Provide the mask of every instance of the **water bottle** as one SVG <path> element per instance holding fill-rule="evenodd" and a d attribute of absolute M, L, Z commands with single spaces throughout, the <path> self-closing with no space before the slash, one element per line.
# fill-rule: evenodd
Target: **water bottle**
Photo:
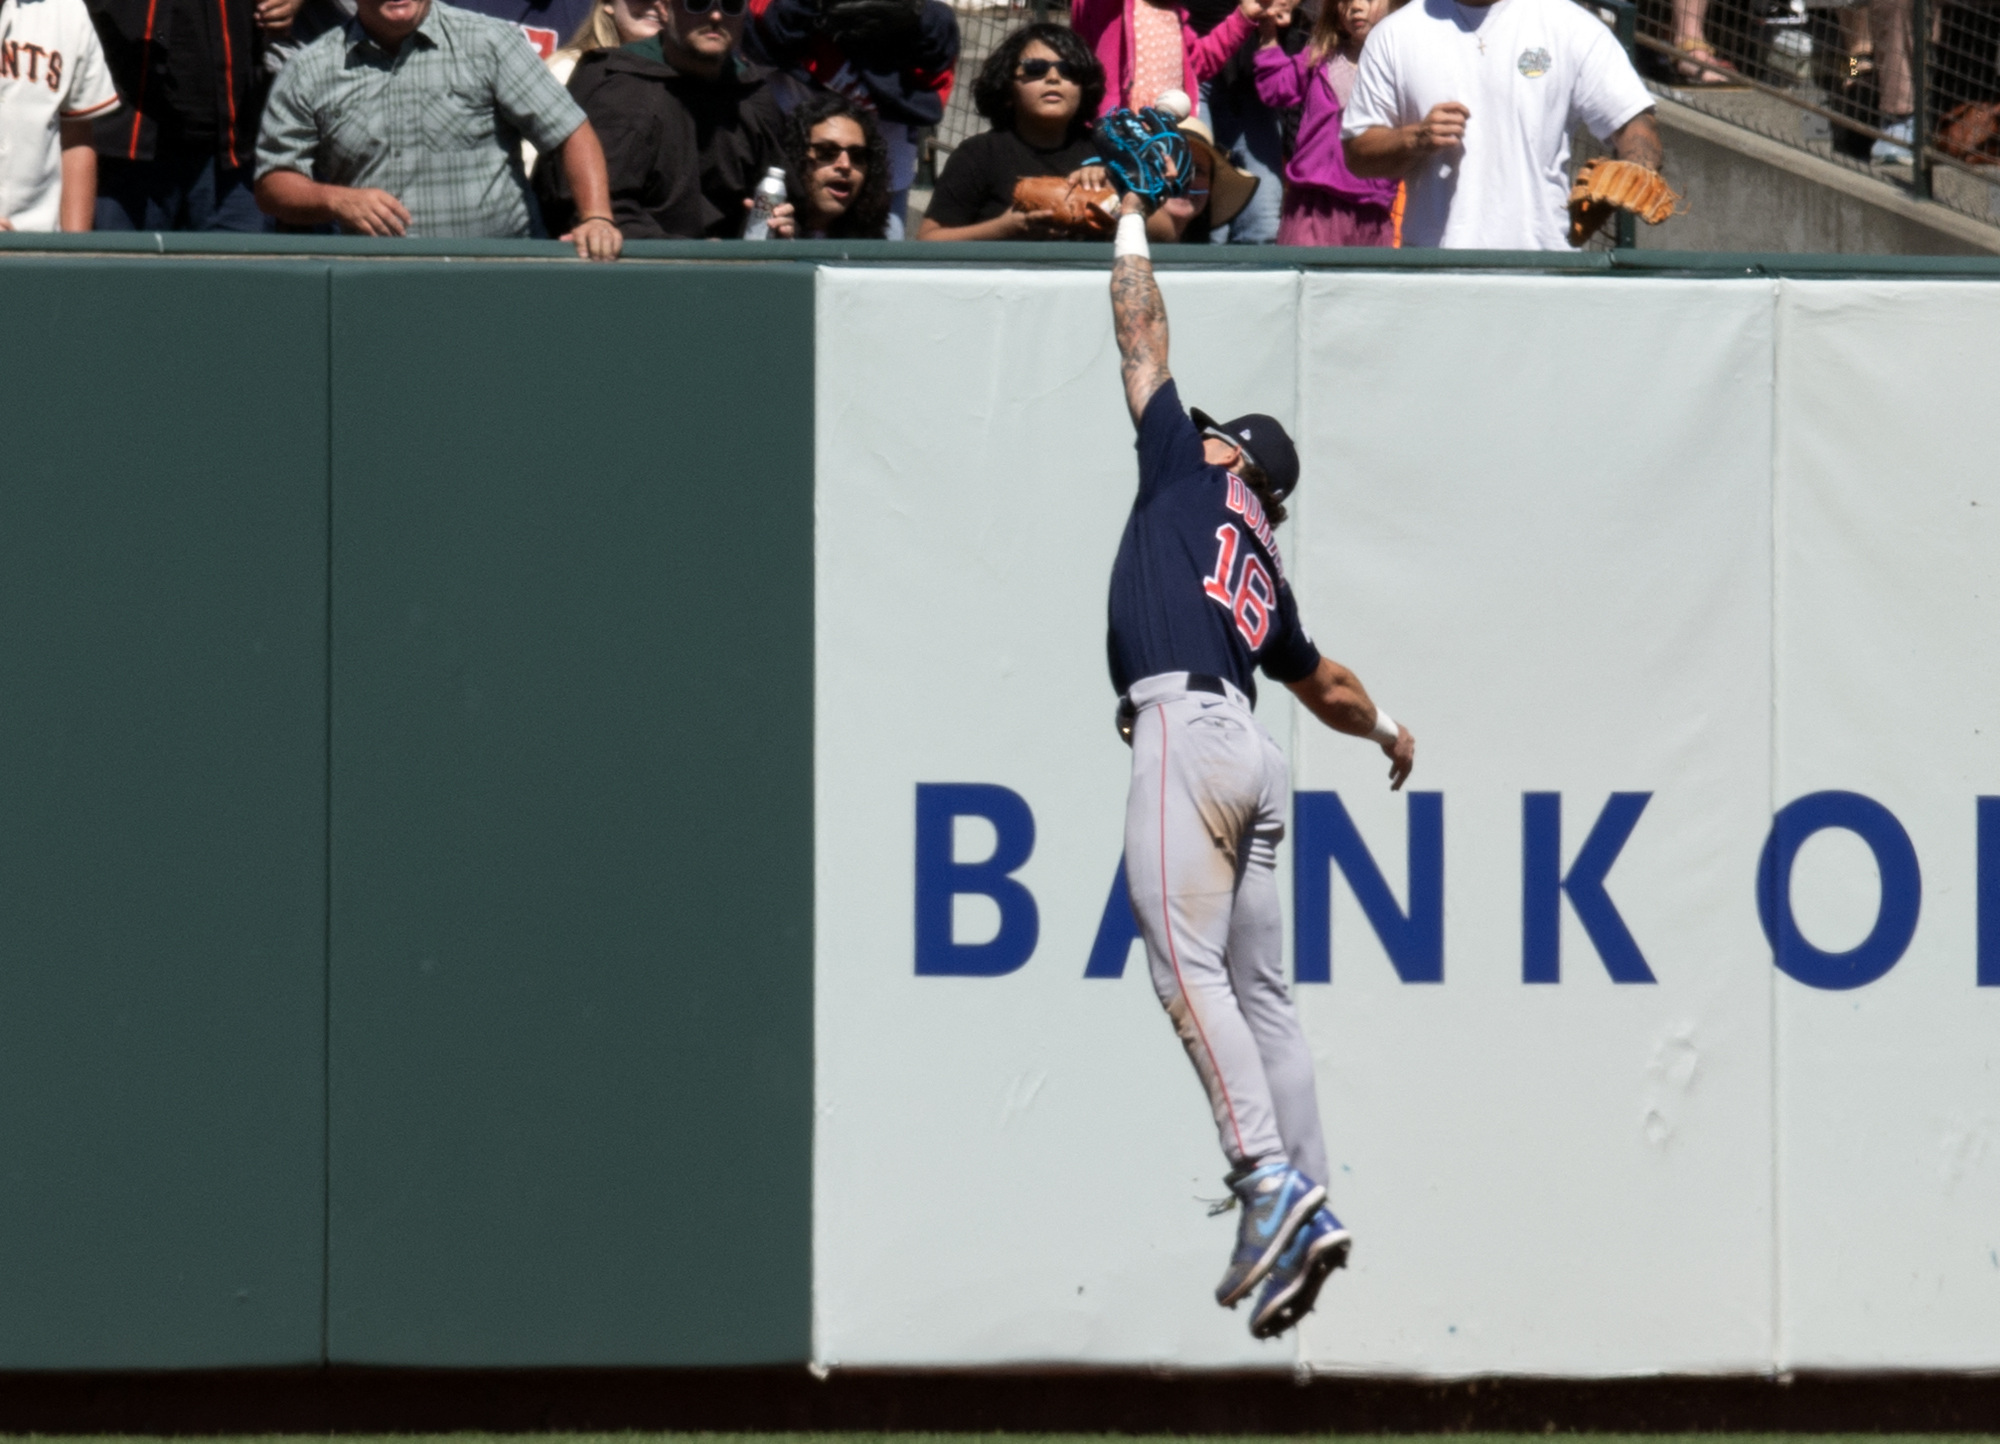
<path fill-rule="evenodd" d="M 752 207 L 744 232 L 744 240 L 760 241 L 769 239 L 770 221 L 777 207 L 786 200 L 787 190 L 784 169 L 772 166 L 755 188 Z"/>

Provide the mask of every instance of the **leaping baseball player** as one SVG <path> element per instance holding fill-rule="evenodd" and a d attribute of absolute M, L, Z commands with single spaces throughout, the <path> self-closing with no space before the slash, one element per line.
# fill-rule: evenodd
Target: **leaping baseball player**
<path fill-rule="evenodd" d="M 1110 580 L 1108 653 L 1133 763 L 1125 826 L 1126 877 L 1155 987 L 1209 1097 L 1240 1219 L 1236 1245 L 1215 1297 L 1230 1309 L 1262 1284 L 1251 1318 L 1253 1336 L 1279 1336 L 1310 1311 L 1327 1276 L 1345 1263 L 1353 1240 L 1326 1202 L 1327 1161 L 1309 1051 L 1282 975 L 1282 913 L 1273 869 L 1290 798 L 1287 760 L 1253 714 L 1256 668 L 1285 685 L 1325 726 L 1378 744 L 1390 761 L 1390 786 L 1400 788 L 1414 766 L 1415 738 L 1374 704 L 1354 673 L 1320 653 L 1302 625 L 1273 534 L 1299 476 L 1298 454 L 1280 422 L 1255 413 L 1218 424 L 1200 410 L 1185 412 L 1168 368 L 1168 321 L 1147 253 L 1142 195 L 1127 189 L 1122 199 L 1109 288 L 1127 403 L 1137 430 L 1139 485 Z"/>

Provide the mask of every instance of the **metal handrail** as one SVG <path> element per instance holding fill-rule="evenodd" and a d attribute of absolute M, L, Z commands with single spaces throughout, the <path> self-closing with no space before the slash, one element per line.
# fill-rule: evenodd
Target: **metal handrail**
<path fill-rule="evenodd" d="M 1730 74 L 1728 84 L 1733 88 L 1743 88 L 1768 96 L 1866 137 L 1896 145 L 1905 144 L 1900 139 L 1881 130 L 1807 100 L 1795 92 L 1738 74 Z M 1926 172 L 1921 197 L 1930 198 L 1928 169 L 1940 164 L 1988 183 L 2000 180 L 1992 168 L 1976 167 L 1926 144 L 1921 148 Z M 1636 36 L 1636 45 L 1678 59 L 1684 58 L 1675 46 L 1650 36 Z M 1608 6 L 1608 0 L 1589 0 L 1595 4 Z M 1924 133 L 1913 126 L 1913 136 Z M 1917 146 L 1908 147 L 1916 154 Z"/>

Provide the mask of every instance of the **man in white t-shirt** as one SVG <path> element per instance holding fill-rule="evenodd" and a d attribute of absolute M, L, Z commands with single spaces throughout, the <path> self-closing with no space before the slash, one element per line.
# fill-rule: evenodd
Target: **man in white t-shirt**
<path fill-rule="evenodd" d="M 82 0 L 0 0 L 0 231 L 90 231 L 96 196 L 96 159 L 92 122 L 115 111 L 119 103 L 94 24 Z"/>
<path fill-rule="evenodd" d="M 1412 0 L 1370 32 L 1342 127 L 1345 159 L 1357 177 L 1403 178 L 1408 186 L 1402 234 L 1406 247 L 1567 250 L 1569 130 L 1579 120 L 1618 157 L 1658 170 L 1663 156 L 1651 97 L 1614 35 L 1595 13 L 1571 0 Z"/>

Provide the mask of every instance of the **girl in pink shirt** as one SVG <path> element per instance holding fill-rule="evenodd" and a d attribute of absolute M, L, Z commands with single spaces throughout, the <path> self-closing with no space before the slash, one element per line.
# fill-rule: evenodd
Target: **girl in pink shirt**
<path fill-rule="evenodd" d="M 1388 0 L 1324 0 L 1309 44 L 1296 55 L 1287 55 L 1278 44 L 1275 18 L 1262 21 L 1262 43 L 1254 58 L 1259 99 L 1272 108 L 1303 106 L 1296 147 L 1285 171 L 1286 185 L 1277 240 L 1280 245 L 1343 246 L 1390 246 L 1393 242 L 1392 208 L 1398 181 L 1356 178 L 1346 165 L 1340 139 L 1342 111 L 1353 89 L 1362 47 L 1369 32 L 1389 11 Z"/>
<path fill-rule="evenodd" d="M 1240 0 L 1239 7 L 1206 36 L 1196 35 L 1184 5 L 1168 0 L 1076 0 L 1072 15 L 1072 27 L 1103 63 L 1107 84 L 1100 115 L 1128 106 L 1135 108 L 1153 104 L 1162 91 L 1176 89 L 1196 98 L 1199 85 L 1217 73 L 1273 7 L 1276 0 Z"/>

